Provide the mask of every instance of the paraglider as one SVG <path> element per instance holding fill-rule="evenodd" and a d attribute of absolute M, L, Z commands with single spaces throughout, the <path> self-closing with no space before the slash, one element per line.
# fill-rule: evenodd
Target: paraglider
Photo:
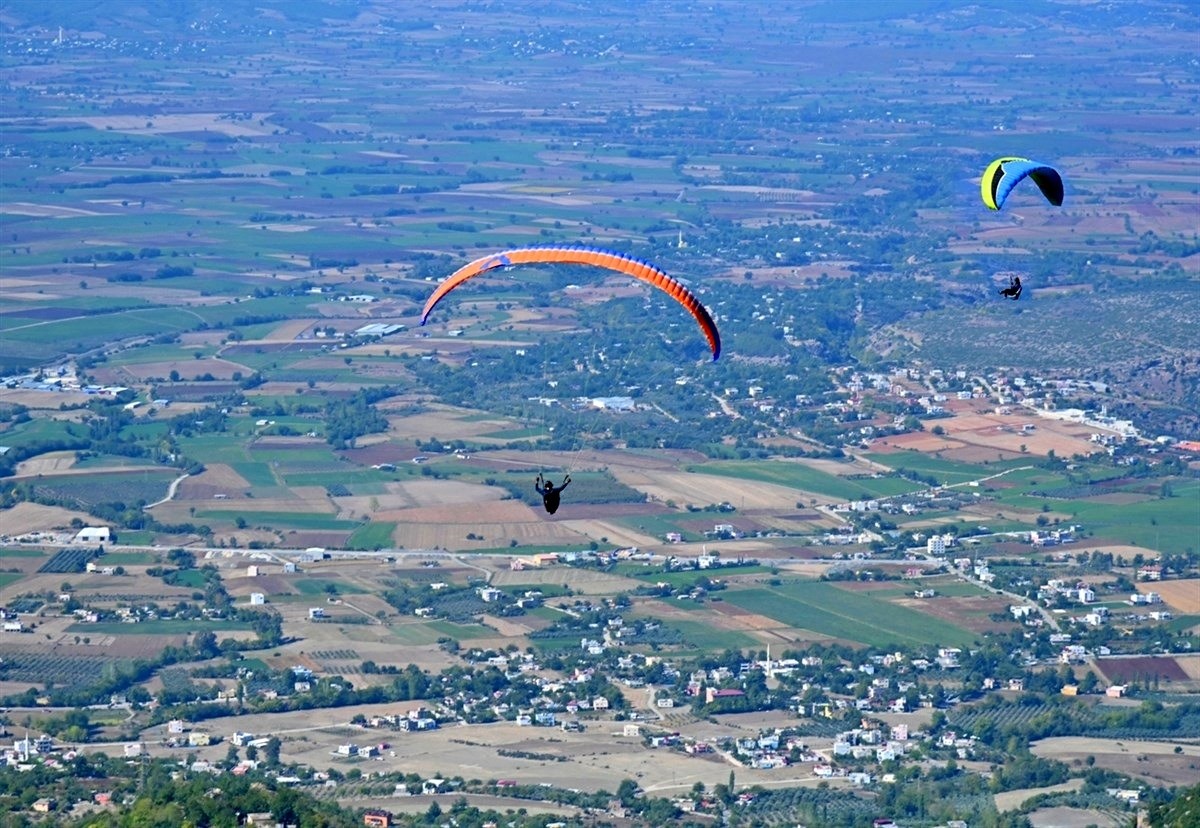
<path fill-rule="evenodd" d="M 1009 286 L 999 291 L 1000 295 L 1015 301 L 1019 298 L 1023 289 L 1021 281 L 1018 276 L 1013 276 L 1010 280 Z"/>
<path fill-rule="evenodd" d="M 983 173 L 980 184 L 982 200 L 987 207 L 999 211 L 1012 191 L 1025 178 L 1031 178 L 1048 201 L 1055 206 L 1062 206 L 1064 194 L 1063 182 L 1059 172 L 1051 166 L 1025 158 L 1013 157 L 1002 157 L 991 162 Z"/>
<path fill-rule="evenodd" d="M 551 515 L 555 514 L 559 507 L 561 494 L 571 482 L 570 473 L 566 474 L 563 484 L 556 488 L 552 481 L 546 480 L 540 472 L 535 481 L 535 489 L 542 497 L 545 510 Z"/>
<path fill-rule="evenodd" d="M 419 321 L 423 326 L 435 306 L 448 294 L 466 281 L 496 268 L 530 264 L 569 264 L 588 265 L 622 273 L 661 289 L 687 310 L 697 322 L 710 347 L 713 361 L 719 358 L 721 347 L 720 336 L 714 320 L 698 298 L 682 284 L 655 265 L 619 252 L 590 247 L 545 245 L 514 249 L 476 259 L 460 268 L 437 287 L 425 304 Z"/>

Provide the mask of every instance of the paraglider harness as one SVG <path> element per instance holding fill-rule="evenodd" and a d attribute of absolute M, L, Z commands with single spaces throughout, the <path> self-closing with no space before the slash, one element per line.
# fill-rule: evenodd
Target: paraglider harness
<path fill-rule="evenodd" d="M 1010 285 L 1006 288 L 999 291 L 1000 295 L 1013 300 L 1018 300 L 1023 289 L 1020 279 L 1014 276 L 1010 281 Z"/>
<path fill-rule="evenodd" d="M 540 472 L 535 481 L 535 489 L 542 497 L 545 510 L 552 515 L 556 512 L 560 504 L 560 494 L 571 482 L 570 473 L 567 474 L 561 487 L 555 488 L 552 482 L 544 480 L 543 476 Z"/>

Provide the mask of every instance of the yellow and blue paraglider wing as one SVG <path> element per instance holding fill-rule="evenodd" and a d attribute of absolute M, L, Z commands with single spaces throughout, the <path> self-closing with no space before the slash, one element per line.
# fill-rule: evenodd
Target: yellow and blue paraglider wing
<path fill-rule="evenodd" d="M 1031 178 L 1048 201 L 1055 206 L 1062 206 L 1064 195 L 1063 179 L 1057 170 L 1046 164 L 1019 157 L 1002 157 L 990 163 L 981 178 L 981 196 L 986 206 L 993 210 L 999 210 L 1013 189 L 1025 178 Z"/>

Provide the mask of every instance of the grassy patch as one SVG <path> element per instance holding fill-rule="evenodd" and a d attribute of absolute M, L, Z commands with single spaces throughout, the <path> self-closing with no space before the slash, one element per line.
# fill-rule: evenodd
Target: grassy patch
<path fill-rule="evenodd" d="M 1059 498 L 1051 495 L 1056 490 L 1065 490 L 1069 482 L 1061 475 L 1043 470 L 1013 473 L 1020 476 L 1018 487 L 997 493 L 998 503 L 1009 507 L 1032 511 L 1045 509 L 1061 517 L 1061 523 L 1081 525 L 1091 542 L 1102 541 L 1130 544 L 1173 554 L 1181 554 L 1200 549 L 1200 524 L 1196 520 L 1196 504 L 1200 496 L 1200 481 L 1173 481 L 1171 496 L 1120 504 L 1096 501 L 1093 497 Z M 989 521 L 989 527 L 997 528 L 998 524 Z"/>
<path fill-rule="evenodd" d="M 39 418 L 16 424 L 11 428 L 4 432 L 4 444 L 13 447 L 21 447 L 41 442 L 56 442 L 66 440 L 77 432 L 83 433 L 83 429 L 65 421 Z"/>
<path fill-rule="evenodd" d="M 670 626 L 680 631 L 688 645 L 696 649 L 708 652 L 722 651 L 727 649 L 738 650 L 763 647 L 763 643 L 742 631 L 721 630 L 704 621 L 672 621 Z"/>
<path fill-rule="evenodd" d="M 170 483 L 177 475 L 173 472 L 154 470 L 144 470 L 125 473 L 103 472 L 88 474 L 49 476 L 39 477 L 33 486 L 39 494 L 73 500 L 84 507 L 100 503 L 123 503 L 127 505 L 154 502 L 165 496 Z"/>
<path fill-rule="evenodd" d="M 18 557 L 27 558 L 45 557 L 46 551 L 38 548 L 19 546 L 7 546 L 0 548 L 0 558 L 14 558 Z"/>
<path fill-rule="evenodd" d="M 237 474 L 244 478 L 251 487 L 257 489 L 268 488 L 278 486 L 279 482 L 268 463 L 264 462 L 241 462 L 229 463 Z"/>
<path fill-rule="evenodd" d="M 658 515 L 637 515 L 614 518 L 614 522 L 620 525 L 664 539 L 667 533 L 677 532 L 687 540 L 697 539 L 702 534 L 694 528 L 695 513 L 687 513 L 672 512 Z M 721 518 L 717 513 L 712 513 L 713 523 L 721 522 Z"/>
<path fill-rule="evenodd" d="M 422 646 L 436 643 L 442 633 L 432 629 L 427 621 L 418 623 L 407 623 L 391 627 L 391 632 L 402 644 L 410 646 Z"/>
<path fill-rule="evenodd" d="M 539 649 L 545 651 L 556 652 L 579 648 L 580 634 L 575 630 L 563 630 L 550 635 L 544 635 L 532 640 L 532 644 Z"/>
<path fill-rule="evenodd" d="M 393 522 L 371 522 L 360 527 L 353 532 L 345 543 L 345 549 L 368 550 L 385 549 L 391 547 L 393 543 L 392 538 L 397 525 Z"/>
<path fill-rule="evenodd" d="M 1165 628 L 1176 634 L 1185 632 L 1196 626 L 1200 626 L 1200 615 L 1183 615 L 1172 619 L 1164 625 Z"/>
<path fill-rule="evenodd" d="M 903 451 L 886 454 L 867 454 L 866 458 L 895 470 L 909 471 L 936 478 L 940 485 L 959 483 L 977 479 L 1023 465 L 1028 465 L 1029 461 L 1023 458 L 986 464 L 976 464 L 953 461 L 914 451 Z M 1007 474 L 1004 479 L 1009 482 L 1012 478 Z"/>
<path fill-rule="evenodd" d="M 770 573 L 770 568 L 762 566 L 747 566 L 724 569 L 687 570 L 667 572 L 657 569 L 649 572 L 632 570 L 620 574 L 626 574 L 652 584 L 661 582 L 669 584 L 675 588 L 690 588 L 701 580 L 722 580 L 726 577 L 737 574 L 755 574 Z"/>
<path fill-rule="evenodd" d="M 397 474 L 371 470 L 296 471 L 292 472 L 285 469 L 282 474 L 288 486 L 318 486 L 325 487 L 337 484 L 342 484 L 359 494 L 377 494 L 386 491 L 381 484 L 396 478 Z M 364 491 L 359 489 L 374 484 L 380 485 L 378 491 Z M 333 462 L 326 459 L 325 466 Z"/>
<path fill-rule="evenodd" d="M 894 477 L 871 478 L 867 477 L 850 479 L 826 473 L 796 462 L 774 461 L 724 461 L 689 466 L 687 471 L 771 483 L 839 500 L 850 500 L 879 497 L 900 494 L 921 489 L 921 485 Z"/>
<path fill-rule="evenodd" d="M 240 518 L 244 519 L 249 526 L 265 526 L 275 529 L 288 528 L 314 530 L 352 531 L 360 526 L 359 522 L 339 519 L 332 515 L 299 512 L 259 511 L 248 512 L 225 510 L 206 510 L 196 512 L 196 519 L 219 521 L 234 523 Z"/>
<path fill-rule="evenodd" d="M 466 640 L 496 636 L 496 631 L 488 627 L 478 624 L 458 624 L 448 621 L 439 620 L 429 622 L 428 626 L 441 636 L 447 636 L 459 640 Z"/>
<path fill-rule="evenodd" d="M 120 538 L 121 544 L 133 546 L 145 546 L 152 545 L 155 541 L 156 533 L 146 530 L 122 530 L 120 533 Z"/>
<path fill-rule="evenodd" d="M 989 592 L 977 586 L 962 581 L 952 580 L 937 582 L 923 580 L 917 582 L 912 589 L 931 588 L 936 590 L 938 595 L 949 597 L 976 597 L 992 595 Z"/>
<path fill-rule="evenodd" d="M 67 627 L 66 632 L 83 634 L 126 635 L 185 635 L 198 632 L 209 631 L 216 632 L 252 629 L 250 623 L 228 620 L 205 621 L 197 619 L 159 619 L 134 624 L 119 622 L 104 622 L 92 624 L 72 624 Z"/>
<path fill-rule="evenodd" d="M 103 561 L 105 565 L 138 566 L 146 566 L 151 565 L 156 562 L 157 556 L 152 553 L 146 552 L 111 552 L 103 555 Z"/>
<path fill-rule="evenodd" d="M 328 586 L 333 585 L 337 590 L 337 594 L 360 594 L 366 591 L 360 587 L 339 580 L 331 579 L 307 578 L 295 580 L 294 584 L 297 591 L 303 595 L 311 596 L 324 594 Z"/>
<path fill-rule="evenodd" d="M 772 588 L 759 587 L 723 593 L 724 600 L 755 613 L 767 616 L 791 627 L 808 630 L 824 635 L 874 646 L 929 644 L 967 647 L 976 640 L 972 633 L 936 618 L 871 597 L 868 593 L 854 593 L 839 589 L 831 583 L 815 581 L 799 581 Z"/>
<path fill-rule="evenodd" d="M 174 573 L 173 580 L 177 585 L 188 587 L 194 589 L 200 589 L 204 588 L 206 581 L 203 573 L 198 570 L 185 570 Z"/>

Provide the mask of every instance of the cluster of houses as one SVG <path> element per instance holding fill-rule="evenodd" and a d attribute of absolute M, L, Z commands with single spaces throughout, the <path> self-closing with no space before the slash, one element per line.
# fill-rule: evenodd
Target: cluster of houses
<path fill-rule="evenodd" d="M 92 396 L 113 399 L 129 389 L 122 386 L 87 384 L 82 384 L 74 366 L 67 364 L 35 372 L 11 375 L 0 378 L 0 383 L 4 388 L 49 392 L 79 392 Z"/>
<path fill-rule="evenodd" d="M 556 565 L 590 565 L 607 566 L 616 562 L 635 561 L 648 562 L 652 560 L 651 554 L 636 547 L 628 547 L 607 551 L 584 550 L 547 553 L 539 553 L 527 556 L 514 557 L 510 562 L 510 569 L 517 571 L 543 568 Z"/>
<path fill-rule="evenodd" d="M 960 760 L 970 760 L 976 755 L 977 739 L 972 735 L 949 730 L 935 736 L 921 732 L 910 732 L 909 725 L 903 723 L 891 725 L 865 718 L 858 726 L 838 733 L 829 748 L 814 749 L 800 736 L 778 728 L 763 730 L 753 736 L 734 739 L 720 746 L 720 750 L 736 765 L 758 769 L 773 769 L 799 764 L 812 764 L 812 775 L 822 779 L 844 778 L 855 786 L 869 785 L 878 780 L 869 772 L 851 770 L 865 764 L 901 760 L 919 745 L 925 745 L 936 750 L 947 750 Z"/>
<path fill-rule="evenodd" d="M 45 734 L 35 737 L 31 737 L 27 734 L 22 738 L 14 741 L 11 748 L 4 748 L 0 756 L 0 762 L 6 766 L 17 767 L 31 763 L 37 757 L 48 757 L 58 752 L 53 740 L 49 735 Z"/>
<path fill-rule="evenodd" d="M 1032 530 L 1029 534 L 1029 542 L 1035 549 L 1072 543 L 1076 541 L 1077 527 L 1073 525 L 1064 529 L 1056 529 L 1045 532 Z"/>
<path fill-rule="evenodd" d="M 387 714 L 372 716 L 367 719 L 365 726 L 372 728 L 385 728 L 402 732 L 414 732 L 436 730 L 439 726 L 439 721 L 434 712 L 424 707 L 419 707 L 402 714 Z"/>
<path fill-rule="evenodd" d="M 1082 604 L 1090 604 L 1095 602 L 1097 597 L 1094 588 L 1086 582 L 1069 579 L 1051 579 L 1038 589 L 1037 596 L 1038 600 L 1050 603 L 1061 597 Z"/>

